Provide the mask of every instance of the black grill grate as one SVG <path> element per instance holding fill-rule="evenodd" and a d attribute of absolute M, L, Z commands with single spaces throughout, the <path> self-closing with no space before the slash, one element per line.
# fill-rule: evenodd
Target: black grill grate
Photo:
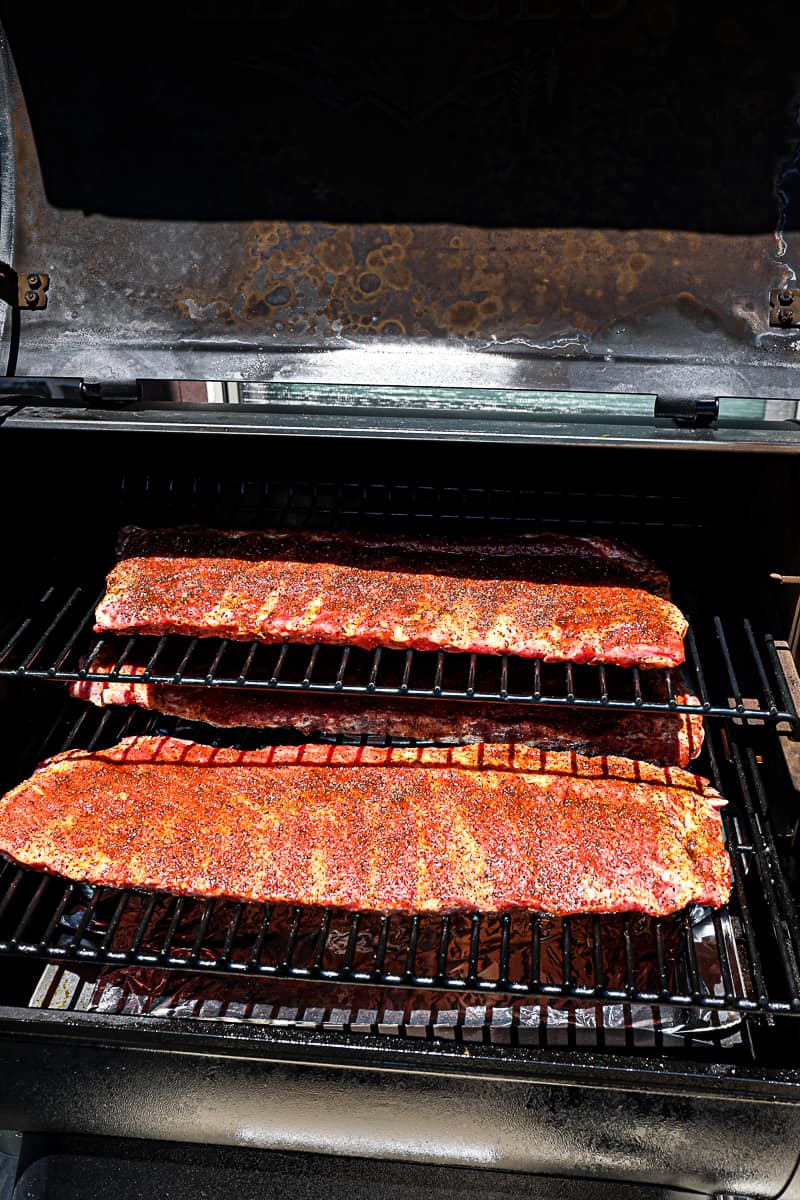
<path fill-rule="evenodd" d="M 110 679 L 125 682 L 143 679 L 160 685 L 230 687 L 289 694 L 312 693 L 454 701 L 505 702 L 521 705 L 670 713 L 693 710 L 678 700 L 688 680 L 707 716 L 800 724 L 772 637 L 738 612 L 722 616 L 706 612 L 707 584 L 700 584 L 699 598 L 676 597 L 696 618 L 686 640 L 687 662 L 680 672 L 560 665 L 506 656 L 378 650 L 290 644 L 263 645 L 210 638 L 93 637 L 93 612 L 105 589 L 98 561 L 110 569 L 109 553 L 119 525 L 132 522 L 150 526 L 199 523 L 228 528 L 379 529 L 491 532 L 497 528 L 631 536 L 665 565 L 680 544 L 680 574 L 685 583 L 708 571 L 708 540 L 719 544 L 725 532 L 718 495 L 672 495 L 555 488 L 455 487 L 421 483 L 283 481 L 190 475 L 170 477 L 145 475 L 122 475 L 116 500 L 110 495 L 106 521 L 93 509 L 93 536 L 82 546 L 71 545 L 69 564 L 57 563 L 39 591 L 29 596 L 0 632 L 0 675 L 68 680 L 109 678 L 92 669 L 109 655 L 115 663 Z M 122 662 L 135 662 L 143 676 L 121 672 Z M 726 585 L 714 576 L 710 584 L 723 593 Z"/>
<path fill-rule="evenodd" d="M 104 592 L 99 580 L 97 587 L 49 587 L 10 622 L 0 644 L 0 675 L 62 680 L 148 681 L 160 685 L 250 689 L 280 693 L 303 693 L 508 703 L 531 706 L 670 713 L 699 711 L 679 699 L 688 679 L 707 716 L 799 724 L 772 635 L 757 632 L 748 618 L 726 621 L 718 616 L 700 622 L 686 637 L 687 662 L 680 671 L 557 664 L 508 656 L 389 650 L 290 644 L 266 645 L 210 638 L 123 636 L 97 638 L 92 631 L 94 611 Z M 95 664 L 110 656 L 115 666 L 100 673 Z M 120 668 L 133 661 L 142 672 L 133 674 Z"/>
<path fill-rule="evenodd" d="M 800 1011 L 800 933 L 766 810 L 766 785 L 780 783 L 781 764 L 765 755 L 774 740 L 743 727 L 713 731 L 700 766 L 731 801 L 723 816 L 736 879 L 730 907 L 711 914 L 698 911 L 657 919 L 634 914 L 557 919 L 535 914 L 455 914 L 439 917 L 346 913 L 335 910 L 196 900 L 76 884 L 4 862 L 0 879 L 0 955 L 187 970 L 202 973 L 476 993 L 687 1006 L 710 1009 L 784 1013 Z M 174 720 L 134 711 L 88 709 L 70 702 L 35 758 L 78 745 L 106 746 L 131 733 L 186 731 Z M 241 745 L 234 734 L 222 737 L 213 739 Z"/>
<path fill-rule="evenodd" d="M 154 967 L 206 975 L 397 987 L 466 995 L 536 996 L 558 1005 L 562 1000 L 654 1004 L 756 1013 L 800 1011 L 800 934 L 766 807 L 785 793 L 785 771 L 770 724 L 798 721 L 773 639 L 759 624 L 735 613 L 708 614 L 706 597 L 725 594 L 748 606 L 740 577 L 728 590 L 720 580 L 702 578 L 709 536 L 722 536 L 713 497 L 629 496 L 625 494 L 361 484 L 269 484 L 196 477 L 170 480 L 146 477 L 123 479 L 117 505 L 110 503 L 105 531 L 92 508 L 93 532 L 84 547 L 71 545 L 69 570 L 50 564 L 52 586 L 41 586 L 0 632 L 0 676 L 47 680 L 108 679 L 91 668 L 114 648 L 113 678 L 173 685 L 249 688 L 288 694 L 311 692 L 493 702 L 589 709 L 659 712 L 685 711 L 678 699 L 687 681 L 700 697 L 703 715 L 730 720 L 707 725 L 706 749 L 697 766 L 731 801 L 723 816 L 736 879 L 730 906 L 716 913 L 686 912 L 661 920 L 635 915 L 552 918 L 531 914 L 410 917 L 194 900 L 79 885 L 5 863 L 0 866 L 0 955 L 112 966 Z M 400 528 L 559 528 L 627 534 L 628 528 L 660 558 L 680 541 L 682 579 L 697 580 L 698 601 L 682 605 L 694 613 L 684 673 L 562 666 L 515 658 L 289 645 L 269 646 L 187 638 L 94 638 L 93 612 L 103 589 L 102 566 L 118 525 L 130 521 L 153 525 L 196 521 L 230 527 L 360 528 L 395 524 Z M 255 746 L 266 736 L 259 731 L 220 732 L 134 709 L 98 709 L 69 701 L 42 745 L 39 732 L 55 689 L 34 685 L 20 694 L 37 694 L 27 748 L 12 771 L 14 783 L 44 757 L 74 746 L 100 747 L 130 734 L 160 732 L 211 742 Z M 121 674 L 120 665 L 133 660 L 146 675 Z"/>

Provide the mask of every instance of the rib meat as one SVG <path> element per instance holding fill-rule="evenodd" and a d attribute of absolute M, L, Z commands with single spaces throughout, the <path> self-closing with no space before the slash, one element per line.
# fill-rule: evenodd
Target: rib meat
<path fill-rule="evenodd" d="M 258 533 L 187 528 L 149 531 L 129 526 L 120 533 L 119 562 L 108 576 L 106 593 L 95 614 L 97 632 L 217 636 L 242 641 L 291 641 L 504 654 L 541 658 L 546 662 L 611 663 L 622 666 L 671 667 L 682 662 L 686 619 L 666 597 L 667 580 L 651 563 L 623 545 L 601 539 L 545 534 L 500 541 L 275 531 Z"/>
<path fill-rule="evenodd" d="M 367 698 L 305 694 L 278 696 L 257 690 L 182 686 L 93 678 L 70 684 L 71 695 L 99 706 L 134 705 L 168 715 L 220 727 L 287 728 L 303 734 L 360 735 L 462 744 L 476 742 L 526 742 L 545 749 L 571 750 L 590 756 L 611 753 L 655 762 L 685 766 L 700 753 L 704 737 L 701 715 L 638 713 L 634 716 L 607 710 L 574 710 L 495 703 L 468 704 L 439 700 L 432 702 L 371 696 Z M 106 674 L 116 665 L 117 653 L 101 653 L 91 664 L 92 675 Z M 662 680 L 652 677 L 645 680 L 643 690 L 662 702 L 667 696 Z M 119 674 L 142 675 L 146 664 L 127 660 L 119 665 Z M 698 699 L 684 687 L 674 695 L 678 703 L 699 705 Z"/>
<path fill-rule="evenodd" d="M 661 768 L 621 758 L 585 758 L 513 745 L 408 750 L 310 746 L 251 751 L 216 749 L 174 739 L 131 738 L 106 751 L 70 751 L 50 760 L 0 802 L 0 850 L 20 863 L 95 884 L 163 890 L 183 895 L 331 906 L 368 911 L 537 910 L 559 915 L 592 911 L 640 911 L 663 916 L 694 902 L 718 906 L 728 899 L 732 876 L 717 808 L 725 802 L 706 781 L 677 768 Z"/>

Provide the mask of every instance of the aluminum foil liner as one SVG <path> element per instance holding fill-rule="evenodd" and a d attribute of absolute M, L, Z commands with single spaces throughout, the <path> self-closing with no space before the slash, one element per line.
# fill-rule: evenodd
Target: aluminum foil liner
<path fill-rule="evenodd" d="M 73 1007 L 97 1012 L 297 1024 L 307 1028 L 381 1032 L 403 1036 L 429 1036 L 553 1045 L 664 1045 L 696 1039 L 740 1039 L 740 1014 L 734 1011 L 501 995 L 215 974 L 190 969 L 194 964 L 215 959 L 230 936 L 232 904 L 216 903 L 198 945 L 204 902 L 187 900 L 176 923 L 176 900 L 159 898 L 142 932 L 141 923 L 153 898 L 137 893 L 130 900 L 107 949 L 124 953 L 136 942 L 138 955 L 159 955 L 169 934 L 170 956 L 187 959 L 187 972 L 159 967 L 48 967 L 30 1003 L 40 1007 Z M 724 912 L 715 923 L 708 910 L 697 908 L 690 913 L 689 931 L 698 978 L 706 995 L 725 996 L 718 943 L 722 936 L 736 991 L 749 990 L 741 968 L 730 916 Z M 349 952 L 354 971 L 373 967 L 380 917 L 363 915 L 353 950 L 350 944 L 350 914 L 343 913 L 330 920 L 321 960 L 323 968 L 336 972 Z M 641 991 L 658 991 L 659 971 L 650 917 L 636 915 L 627 926 L 635 984 Z M 604 919 L 600 966 L 607 989 L 623 989 L 626 978 L 626 946 L 622 917 Z M 570 919 L 571 984 L 593 987 L 596 968 L 591 916 Z M 541 918 L 539 981 L 545 987 L 563 985 L 563 922 L 557 918 Z M 685 941 L 687 930 L 679 920 L 661 922 L 668 985 L 672 991 L 690 992 Z M 258 962 L 281 962 L 298 910 L 275 905 Z M 295 929 L 291 963 L 300 967 L 318 952 L 322 910 L 305 908 Z M 501 930 L 500 918 L 485 917 L 476 974 L 489 985 L 498 978 Z M 414 970 L 418 976 L 436 976 L 441 924 L 433 916 L 420 922 Z M 454 916 L 445 970 L 451 980 L 468 977 L 471 922 Z M 509 961 L 510 978 L 530 978 L 531 944 L 526 914 L 512 922 Z M 232 961 L 247 961 L 264 909 L 244 906 L 230 952 Z M 113 894 L 97 906 L 81 937 L 81 947 L 94 949 L 105 935 L 118 898 Z M 392 917 L 384 969 L 406 965 L 409 917 Z M 86 896 L 62 916 L 62 943 L 70 942 L 85 917 Z"/>
<path fill-rule="evenodd" d="M 548 1046 L 668 1048 L 704 1041 L 727 1047 L 741 1044 L 739 1014 L 715 1010 L 711 1012 L 634 1004 L 582 1005 L 572 1001 L 537 1001 L 475 995 L 283 981 L 214 979 L 148 968 L 124 968 L 115 972 L 82 966 L 76 969 L 48 964 L 30 1000 L 33 1007 L 153 1018 L 183 1018 L 279 1026 L 348 1033 L 373 1033 L 401 1037 L 434 1037 L 469 1042 Z"/>

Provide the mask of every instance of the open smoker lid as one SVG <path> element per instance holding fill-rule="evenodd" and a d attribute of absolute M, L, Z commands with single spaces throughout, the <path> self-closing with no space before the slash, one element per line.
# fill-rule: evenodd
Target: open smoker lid
<path fill-rule="evenodd" d="M 322 14 L 287 0 L 261 5 L 165 4 L 154 23 L 133 7 L 121 34 L 75 6 L 42 15 L 32 6 L 6 4 L 2 13 L 14 66 L 6 53 L 0 257 L 21 273 L 49 273 L 48 306 L 3 317 L 4 358 L 8 375 L 89 380 L 186 379 L 501 387 L 696 396 L 797 397 L 793 371 L 800 345 L 800 300 L 776 326 L 776 291 L 792 292 L 800 245 L 792 226 L 799 210 L 797 83 L 781 47 L 793 42 L 784 14 L 779 38 L 771 21 L 738 20 L 723 6 L 632 5 L 619 0 L 454 0 L 443 7 L 404 0 L 375 9 L 344 3 Z"/>

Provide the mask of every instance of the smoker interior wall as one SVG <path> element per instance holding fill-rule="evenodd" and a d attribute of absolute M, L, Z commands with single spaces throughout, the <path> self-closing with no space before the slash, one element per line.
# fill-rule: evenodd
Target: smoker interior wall
<path fill-rule="evenodd" d="M 74 554 L 94 553 L 102 538 L 112 535 L 121 511 L 117 505 L 122 478 L 131 480 L 129 511 L 147 476 L 155 497 L 171 478 L 184 481 L 184 492 L 164 493 L 165 498 L 191 495 L 191 480 L 205 481 L 203 519 L 209 522 L 235 519 L 238 481 L 416 485 L 417 499 L 401 489 L 392 502 L 395 523 L 409 504 L 423 522 L 459 512 L 458 493 L 469 489 L 473 511 L 500 512 L 492 491 L 521 490 L 529 495 L 517 510 L 532 524 L 562 522 L 613 532 L 654 548 L 666 569 L 684 570 L 688 548 L 709 579 L 730 577 L 743 594 L 754 588 L 762 599 L 765 577 L 771 571 L 800 574 L 800 547 L 795 530 L 800 488 L 794 459 L 766 453 L 707 453 L 609 448 L 449 444 L 358 439 L 225 437 L 178 433 L 149 434 L 4 429 L 0 437 L 0 503 L 8 517 L 2 536 L 3 553 L 19 555 L 32 564 L 68 545 Z M 214 511 L 212 481 L 228 480 Z M 193 519 L 190 502 L 184 500 L 183 519 Z M 369 497 L 363 504 L 366 522 L 370 521 Z"/>

